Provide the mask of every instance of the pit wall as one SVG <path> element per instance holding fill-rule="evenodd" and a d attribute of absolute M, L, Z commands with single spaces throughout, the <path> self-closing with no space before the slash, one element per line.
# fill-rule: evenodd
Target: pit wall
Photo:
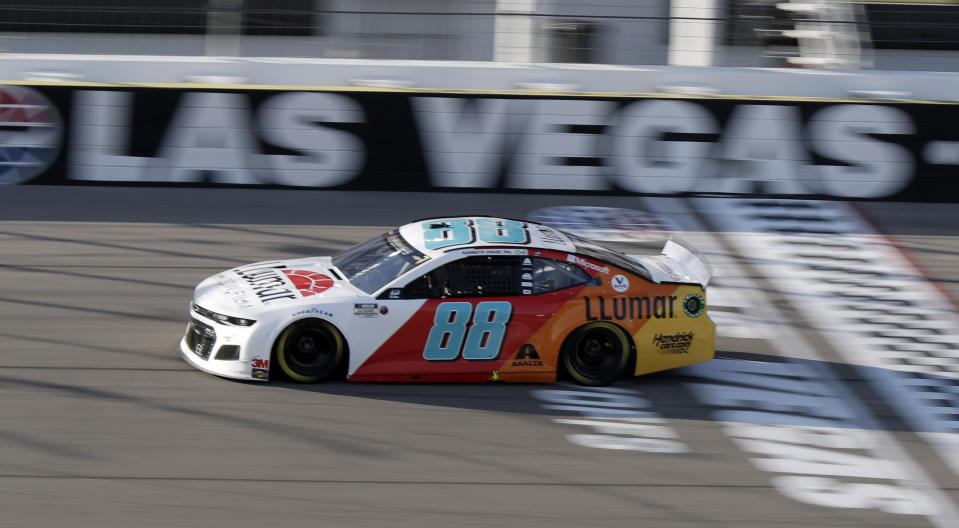
<path fill-rule="evenodd" d="M 959 158 L 959 103 L 855 98 L 604 93 L 501 90 L 445 90 L 355 87 L 322 89 L 301 87 L 185 84 L 137 85 L 11 82 L 0 86 L 0 108 L 5 126 L 0 154 L 0 182 L 18 184 L 175 184 L 283 186 L 414 191 L 460 189 L 662 194 L 717 193 L 907 200 L 959 201 L 955 175 Z"/>

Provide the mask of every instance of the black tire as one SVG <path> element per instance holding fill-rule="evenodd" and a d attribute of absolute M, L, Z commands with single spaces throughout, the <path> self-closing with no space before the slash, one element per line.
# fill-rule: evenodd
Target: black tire
<path fill-rule="evenodd" d="M 275 358 L 282 372 L 292 380 L 302 383 L 314 383 L 325 380 L 339 373 L 347 357 L 347 345 L 341 333 L 331 324 L 318 320 L 304 320 L 295 323 L 288 327 L 280 334 L 275 343 Z"/>
<path fill-rule="evenodd" d="M 578 383 L 590 386 L 599 386 L 611 384 L 623 375 L 630 359 L 631 353 L 628 338 L 620 328 L 612 323 L 598 322 L 585 325 L 577 329 L 566 339 L 561 350 L 561 362 L 567 373 Z"/>

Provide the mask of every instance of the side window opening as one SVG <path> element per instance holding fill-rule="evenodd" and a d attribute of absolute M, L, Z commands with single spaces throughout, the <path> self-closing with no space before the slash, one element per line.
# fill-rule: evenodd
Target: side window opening
<path fill-rule="evenodd" d="M 520 261 L 518 257 L 481 256 L 471 257 L 450 263 L 410 282 L 403 290 L 402 299 L 473 297 L 510 296 L 520 295 Z"/>
<path fill-rule="evenodd" d="M 433 272 L 434 293 L 438 293 L 440 297 L 465 297 L 510 296 L 519 294 L 520 271 L 518 257 L 503 257 L 481 256 L 463 259 L 449 264 Z"/>
<path fill-rule="evenodd" d="M 582 269 L 570 263 L 544 258 L 535 258 L 533 264 L 533 294 L 546 293 L 584 284 L 590 281 L 591 277 Z"/>

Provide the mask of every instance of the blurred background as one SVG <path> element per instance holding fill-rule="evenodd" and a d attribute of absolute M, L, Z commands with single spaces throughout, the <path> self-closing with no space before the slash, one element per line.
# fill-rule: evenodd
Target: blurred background
<path fill-rule="evenodd" d="M 0 2 L 0 51 L 8 53 L 57 53 L 424 60 L 493 61 L 627 65 L 798 66 L 822 68 L 954 71 L 959 65 L 952 55 L 959 45 L 959 3 L 953 0 L 873 1 L 796 0 L 589 0 L 582 2 L 550 0 L 106 0 L 88 3 L 77 0 L 4 0 Z"/>
<path fill-rule="evenodd" d="M 956 528 L 959 524 L 959 281 L 959 1 L 509 0 L 0 0 L 0 402 L 0 509 L 4 526 L 323 526 L 569 526 Z M 708 289 L 709 315 L 718 325 L 717 360 L 603 387 L 554 386 L 241 383 L 216 378 L 190 368 L 177 354 L 194 285 L 217 272 L 253 261 L 332 254 L 413 218 L 466 212 L 536 219 L 608 242 L 630 253 L 655 252 L 675 233 L 702 250 L 716 270 Z"/>

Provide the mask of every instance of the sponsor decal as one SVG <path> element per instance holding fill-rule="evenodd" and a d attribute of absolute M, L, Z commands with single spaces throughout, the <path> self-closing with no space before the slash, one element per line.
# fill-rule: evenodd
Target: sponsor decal
<path fill-rule="evenodd" d="M 526 258 L 522 261 L 521 265 L 524 266 L 532 266 L 532 262 L 531 259 L 527 258 Z"/>
<path fill-rule="evenodd" d="M 693 318 L 699 317 L 703 312 L 705 308 L 705 300 L 701 295 L 694 293 L 686 295 L 683 301 L 683 310 L 686 315 Z"/>
<path fill-rule="evenodd" d="M 24 183 L 45 172 L 56 158 L 59 151 L 63 130 L 61 118 L 57 110 L 45 96 L 31 88 L 15 86 L 0 86 L 0 184 L 13 184 Z"/>
<path fill-rule="evenodd" d="M 388 297 L 391 299 L 397 299 L 401 298 L 402 294 L 402 289 L 400 288 L 391 288 L 388 293 Z"/>
<path fill-rule="evenodd" d="M 239 279 L 224 273 L 215 276 L 214 279 L 223 289 L 223 293 L 233 301 L 238 308 L 249 308 L 254 305 L 250 300 L 246 291 Z"/>
<path fill-rule="evenodd" d="M 270 363 L 269 359 L 255 358 L 251 360 L 251 367 L 255 368 L 268 369 Z"/>
<path fill-rule="evenodd" d="M 289 270 L 285 269 L 281 271 L 294 285 L 303 297 L 311 296 L 324 291 L 332 287 L 334 283 L 333 279 L 326 275 L 310 271 L 302 270 Z"/>
<path fill-rule="evenodd" d="M 386 306 L 384 305 L 379 307 L 379 313 L 382 315 L 387 315 L 389 311 L 389 308 Z"/>
<path fill-rule="evenodd" d="M 603 321 L 633 319 L 645 319 L 654 318 L 659 319 L 675 317 L 675 303 L 677 296 L 630 297 L 620 296 L 609 299 L 602 297 L 589 298 L 584 296 L 585 320 L 590 321 Z"/>
<path fill-rule="evenodd" d="M 523 345 L 517 353 L 511 366 L 516 367 L 524 367 L 531 366 L 540 367 L 544 366 L 537 351 L 533 345 L 528 343 Z"/>
<path fill-rule="evenodd" d="M 269 374 L 268 369 L 260 368 L 251 368 L 251 377 L 258 380 L 268 380 Z"/>
<path fill-rule="evenodd" d="M 281 299 L 297 299 L 295 292 L 289 287 L 289 283 L 279 271 L 286 266 L 279 262 L 266 262 L 239 267 L 233 272 L 252 288 L 256 297 L 264 304 Z"/>
<path fill-rule="evenodd" d="M 540 236 L 542 242 L 549 244 L 566 245 L 566 241 L 564 239 L 557 231 L 551 228 L 543 226 L 537 226 L 536 230 Z"/>
<path fill-rule="evenodd" d="M 693 332 L 679 333 L 671 334 L 664 334 L 658 333 L 652 339 L 652 344 L 658 348 L 661 353 L 668 354 L 684 354 L 689 352 L 689 348 L 692 343 L 694 336 Z"/>
<path fill-rule="evenodd" d="M 567 261 L 585 268 L 604 274 L 608 274 L 610 270 L 608 266 L 601 266 L 575 255 L 569 254 L 567 256 Z"/>
<path fill-rule="evenodd" d="M 501 255 L 524 256 L 529 255 L 529 250 L 523 249 L 484 249 L 469 249 L 463 250 L 462 254 L 467 255 Z"/>
<path fill-rule="evenodd" d="M 299 317 L 307 315 L 313 315 L 331 318 L 335 316 L 332 312 L 319 308 L 311 308 L 294 312 L 291 317 Z"/>
<path fill-rule="evenodd" d="M 257 298 L 264 304 L 281 299 L 297 299 L 296 293 L 303 297 L 311 296 L 329 289 L 334 283 L 333 279 L 323 274 L 305 270 L 288 270 L 281 262 L 265 262 L 240 267 L 234 270 L 235 274 L 252 288 Z M 295 288 L 291 289 L 290 282 Z"/>
<path fill-rule="evenodd" d="M 660 258 L 655 261 L 658 266 L 669 276 L 672 281 L 678 282 L 682 282 L 682 277 L 675 271 L 669 266 Z"/>
<path fill-rule="evenodd" d="M 355 303 L 354 306 L 354 315 L 359 317 L 368 318 L 376 317 L 378 314 L 378 304 L 374 303 Z"/>
<path fill-rule="evenodd" d="M 532 280 L 532 274 L 528 272 L 524 272 L 521 277 L 521 279 L 525 281 L 529 281 Z"/>
<path fill-rule="evenodd" d="M 618 274 L 613 276 L 610 282 L 613 289 L 618 292 L 625 292 L 629 287 L 629 280 L 624 275 Z"/>

